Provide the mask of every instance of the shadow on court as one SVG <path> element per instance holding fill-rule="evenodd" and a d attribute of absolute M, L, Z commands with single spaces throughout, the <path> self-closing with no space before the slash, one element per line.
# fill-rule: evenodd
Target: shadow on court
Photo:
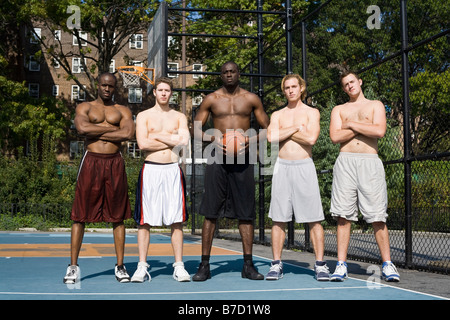
<path fill-rule="evenodd" d="M 149 272 L 152 278 L 151 282 L 137 283 L 119 283 L 114 277 L 114 267 L 116 260 L 115 255 L 97 256 L 96 245 L 104 249 L 105 244 L 113 246 L 112 235 L 98 234 L 88 234 L 83 245 L 92 247 L 78 260 L 81 271 L 81 282 L 72 286 L 63 285 L 63 277 L 69 261 L 70 233 L 53 234 L 49 233 L 16 233 L 0 232 L 0 273 L 2 277 L 0 284 L 0 300 L 48 300 L 52 299 L 65 300 L 115 300 L 119 299 L 146 300 L 213 300 L 224 301 L 247 300 L 394 300 L 417 300 L 442 299 L 437 295 L 432 295 L 388 285 L 380 281 L 376 282 L 353 278 L 351 274 L 368 276 L 365 269 L 358 263 L 349 262 L 350 278 L 343 282 L 319 282 L 314 279 L 314 273 L 311 269 L 311 263 L 303 260 L 302 254 L 290 252 L 284 253 L 284 278 L 277 281 L 254 281 L 240 277 L 244 259 L 239 251 L 240 243 L 235 241 L 215 240 L 215 254 L 211 256 L 211 279 L 203 282 L 189 282 L 179 283 L 172 278 L 174 260 L 170 243 L 170 237 L 158 234 L 151 234 L 150 249 L 157 247 L 157 252 L 164 255 L 149 255 L 147 261 L 150 265 Z M 187 237 L 185 244 L 189 249 L 189 254 L 184 255 L 185 268 L 192 277 L 197 271 L 200 262 L 201 244 L 195 237 Z M 271 260 L 270 247 L 254 246 L 254 263 L 260 273 L 265 275 L 269 270 Z M 125 255 L 124 263 L 131 277 L 137 268 L 138 255 Z M 127 234 L 127 243 L 131 246 L 136 244 L 137 240 L 136 234 Z M 52 252 L 52 245 L 60 245 L 59 250 Z M 330 259 L 327 264 L 334 267 L 335 262 Z"/>

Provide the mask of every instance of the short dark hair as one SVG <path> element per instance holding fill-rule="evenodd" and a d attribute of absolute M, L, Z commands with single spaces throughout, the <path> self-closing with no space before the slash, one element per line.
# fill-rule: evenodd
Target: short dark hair
<path fill-rule="evenodd" d="M 232 61 L 228 61 L 224 63 L 221 68 L 222 69 L 225 65 L 230 64 L 234 64 L 236 67 L 238 72 L 240 72 L 240 70 L 239 66 L 236 62 Z"/>
<path fill-rule="evenodd" d="M 344 78 L 351 74 L 355 76 L 359 81 L 360 79 L 360 78 L 358 74 L 354 71 L 350 70 L 346 70 L 342 72 L 341 72 L 339 80 L 342 86 L 342 82 L 343 78 Z"/>
<path fill-rule="evenodd" d="M 164 83 L 169 85 L 172 92 L 173 90 L 173 80 L 168 77 L 159 77 L 161 78 L 157 78 L 155 81 L 154 89 L 156 89 L 159 84 Z"/>
<path fill-rule="evenodd" d="M 115 82 L 116 83 L 117 83 L 117 79 L 114 74 L 113 74 L 109 72 L 105 72 L 101 73 L 99 76 L 98 74 L 97 80 L 99 83 L 101 79 L 106 76 L 110 76 L 114 78 Z"/>

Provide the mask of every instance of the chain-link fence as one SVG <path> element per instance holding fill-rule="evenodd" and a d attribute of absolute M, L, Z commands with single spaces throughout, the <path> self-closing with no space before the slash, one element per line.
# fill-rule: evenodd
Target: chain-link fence
<path fill-rule="evenodd" d="M 286 37 L 274 45 L 264 47 L 265 65 L 258 72 L 282 75 L 286 73 L 283 61 L 270 62 L 270 57 L 280 57 L 279 50 L 286 50 L 287 60 L 292 59 L 292 71 L 301 74 L 307 82 L 308 90 L 307 103 L 319 109 L 321 114 L 321 133 L 312 153 L 317 170 L 325 217 L 325 252 L 330 255 L 336 255 L 336 223 L 329 213 L 333 165 L 339 153 L 339 146 L 333 144 L 329 137 L 330 112 L 334 106 L 346 102 L 347 98 L 338 83 L 339 73 L 346 68 L 354 69 L 362 78 L 366 98 L 381 100 L 385 106 L 387 118 L 387 133 L 379 142 L 379 156 L 384 162 L 388 192 L 388 227 L 390 231 L 391 259 L 399 266 L 448 273 L 450 268 L 450 241 L 449 176 L 450 142 L 448 129 L 450 121 L 449 92 L 450 76 L 448 71 L 450 3 L 428 0 L 380 1 L 376 0 L 311 2 L 308 15 L 293 18 L 291 49 L 287 49 Z M 348 253 L 348 258 L 380 263 L 380 256 L 371 225 L 361 219 L 353 224 Z M 267 216 L 270 201 L 271 175 L 260 175 L 259 167 L 255 164 L 255 179 L 257 200 L 256 241 L 270 245 L 271 221 Z M 199 163 L 194 166 L 187 164 L 186 173 L 191 217 L 187 225 L 194 233 L 201 233 L 203 218 L 197 214 L 203 192 L 204 164 Z M 67 221 L 71 205 L 56 207 L 50 205 L 6 204 L 0 207 L 0 213 L 3 219 L 14 216 L 43 216 L 46 220 Z M 291 223 L 288 229 L 287 246 L 308 250 L 312 249 L 307 226 Z M 264 105 L 269 116 L 274 106 L 279 107 L 279 78 L 263 78 Z M 237 221 L 222 219 L 219 226 L 220 234 L 237 234 Z M 242 82 L 248 90 L 256 92 L 251 80 Z M 253 65 L 249 64 L 242 71 L 251 74 Z"/>
<path fill-rule="evenodd" d="M 322 122 L 321 137 L 315 147 L 314 157 L 319 176 L 325 210 L 329 208 L 332 178 L 332 165 L 339 151 L 328 138 L 329 115 L 333 106 L 347 101 L 337 81 L 340 72 L 349 68 L 358 72 L 363 81 L 363 87 L 366 98 L 382 100 L 386 108 L 388 127 L 385 137 L 379 141 L 379 155 L 385 166 L 389 205 L 387 225 L 390 231 L 391 256 L 394 262 L 402 266 L 446 272 L 450 269 L 449 152 L 450 143 L 448 125 L 450 119 L 448 58 L 449 54 L 448 29 L 449 4 L 440 4 L 430 1 L 369 1 L 352 2 L 344 1 L 328 1 L 297 25 L 299 38 L 293 40 L 298 47 L 305 40 L 306 58 L 298 60 L 308 84 L 308 102 L 321 110 Z M 380 262 L 379 251 L 371 227 L 361 220 L 353 227 L 348 253 L 350 258 Z M 336 254 L 335 222 L 327 214 L 325 248 L 327 253 Z M 295 234 L 290 240 L 292 245 L 308 249 L 310 245 L 306 236 Z"/>
<path fill-rule="evenodd" d="M 325 231 L 325 252 L 330 255 L 336 255 L 336 223 L 329 213 L 333 165 L 339 153 L 339 146 L 333 145 L 329 137 L 330 114 L 333 107 L 346 102 L 347 98 L 338 83 L 339 75 L 344 69 L 351 69 L 357 72 L 363 80 L 363 88 L 366 98 L 381 100 L 385 106 L 387 118 L 387 133 L 379 142 L 379 155 L 384 164 L 388 189 L 388 218 L 387 225 L 390 232 L 391 259 L 399 266 L 449 273 L 450 265 L 449 152 L 450 143 L 448 128 L 450 121 L 448 59 L 449 55 L 448 26 L 450 5 L 429 1 L 326 1 L 316 4 L 316 8 L 309 8 L 309 14 L 293 25 L 293 72 L 301 74 L 307 80 L 308 90 L 307 102 L 321 111 L 321 133 L 313 151 L 326 219 L 323 223 Z M 380 254 L 371 226 L 361 219 L 353 224 L 348 253 L 348 258 L 380 263 Z M 259 215 L 255 225 L 257 241 L 270 244 L 270 232 L 271 222 L 267 215 L 270 198 L 271 176 L 258 176 L 256 169 L 255 182 L 257 187 L 258 207 L 264 206 L 264 216 Z M 291 224 L 288 231 L 287 246 L 312 250 L 307 226 Z M 237 223 L 225 220 L 220 222 L 220 233 L 225 235 L 225 229 L 233 229 L 235 235 Z M 279 80 L 264 79 L 266 87 L 279 86 Z M 203 218 L 196 216 L 193 228 L 198 232 Z M 196 188 L 196 208 L 201 200 L 202 188 Z M 267 49 L 265 54 L 270 56 L 270 50 L 284 48 L 282 43 L 271 49 Z M 264 96 L 265 105 L 271 105 L 270 93 Z M 264 190 L 260 190 L 259 178 L 264 180 Z M 203 176 L 198 176 L 196 180 L 203 180 Z M 285 74 L 281 68 L 278 73 Z M 272 74 L 274 66 L 270 64 Z"/>

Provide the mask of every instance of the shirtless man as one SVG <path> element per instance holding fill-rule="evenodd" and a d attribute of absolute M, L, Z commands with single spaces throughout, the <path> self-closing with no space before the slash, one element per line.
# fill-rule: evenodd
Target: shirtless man
<path fill-rule="evenodd" d="M 330 211 L 337 220 L 337 239 L 338 261 L 335 271 L 331 277 L 331 281 L 342 281 L 348 277 L 346 259 L 350 237 L 351 221 L 357 221 L 358 207 L 367 223 L 372 223 L 376 239 L 383 263 L 383 276 L 386 281 L 399 281 L 400 277 L 390 257 L 390 250 L 388 230 L 386 226 L 387 194 L 384 167 L 378 156 L 377 140 L 384 136 L 386 131 L 386 122 L 385 107 L 381 101 L 366 99 L 361 88 L 362 81 L 356 73 L 346 72 L 341 75 L 341 84 L 345 92 L 349 97 L 349 102 L 333 108 L 330 121 L 330 137 L 333 143 L 340 143 L 340 153 L 334 165 L 331 206 Z"/>
<path fill-rule="evenodd" d="M 255 206 L 255 189 L 253 165 L 249 161 L 247 152 L 245 164 L 227 164 L 228 160 L 218 163 L 210 157 L 223 156 L 223 154 L 215 155 L 209 155 L 208 163 L 205 173 L 205 193 L 199 211 L 205 218 L 202 230 L 202 259 L 197 273 L 193 276 L 193 281 L 204 281 L 210 278 L 210 254 L 217 218 L 223 216 L 239 220 L 239 229 L 243 244 L 244 264 L 242 272 L 242 277 L 255 280 L 261 280 L 265 277 L 255 269 L 252 259 L 252 251 L 254 232 L 253 222 L 256 217 Z M 221 79 L 224 86 L 205 97 L 195 119 L 195 123 L 201 123 L 198 129 L 194 123 L 195 137 L 213 141 L 218 147 L 218 152 L 226 154 L 221 135 L 232 129 L 239 129 L 245 132 L 250 128 L 250 120 L 252 111 L 257 121 L 262 128 L 267 128 L 269 121 L 260 99 L 254 94 L 239 87 L 239 79 L 240 75 L 238 67 L 235 62 L 226 62 L 221 69 Z M 204 138 L 201 126 L 205 124 L 209 115 L 211 115 L 215 130 L 220 134 L 208 138 Z M 257 142 L 257 136 L 246 137 L 245 150 L 248 151 L 249 144 Z"/>
<path fill-rule="evenodd" d="M 329 269 L 323 260 L 324 252 L 324 235 L 323 228 L 320 222 L 324 219 L 319 186 L 314 163 L 312 159 L 312 147 L 317 141 L 320 130 L 320 115 L 319 111 L 302 103 L 306 95 L 306 83 L 298 74 L 289 74 L 283 78 L 281 87 L 288 101 L 286 107 L 272 114 L 268 132 L 268 140 L 272 143 L 279 143 L 279 152 L 273 175 L 269 216 L 273 220 L 272 235 L 272 243 L 273 259 L 269 272 L 266 277 L 267 280 L 277 280 L 283 278 L 283 265 L 281 259 L 282 250 L 284 245 L 286 223 L 292 221 L 293 213 L 297 223 L 308 223 L 316 258 L 315 267 L 315 278 L 319 281 L 329 281 Z"/>
<path fill-rule="evenodd" d="M 160 78 L 155 81 L 153 92 L 156 99 L 155 106 L 138 114 L 136 121 L 136 138 L 140 149 L 145 152 L 145 162 L 139 176 L 134 217 L 138 225 L 138 242 L 139 260 L 138 267 L 131 280 L 133 282 L 144 282 L 146 277 L 151 280 L 150 274 L 148 272 L 147 255 L 150 237 L 150 226 L 160 226 L 164 225 L 171 226 L 171 239 L 175 260 L 173 278 L 178 281 L 190 281 L 190 277 L 185 268 L 182 260 L 183 250 L 183 235 L 182 224 L 188 219 L 185 200 L 185 183 L 183 173 L 178 164 L 180 149 L 188 145 L 189 137 L 189 132 L 185 115 L 170 108 L 169 101 L 174 87 L 170 78 Z"/>
<path fill-rule="evenodd" d="M 81 162 L 78 173 L 75 197 L 71 215 L 73 222 L 71 236 L 71 260 L 63 283 L 72 284 L 78 281 L 80 272 L 77 262 L 82 243 L 85 226 L 85 222 L 113 222 L 113 230 L 115 249 L 117 257 L 117 263 L 115 267 L 115 277 L 120 282 L 129 282 L 129 277 L 123 265 L 125 234 L 124 220 L 131 218 L 131 213 L 128 195 L 128 187 L 124 161 L 119 151 L 121 142 L 128 140 L 134 135 L 134 124 L 130 110 L 126 107 L 115 103 L 112 99 L 116 85 L 116 78 L 111 73 L 102 73 L 98 79 L 98 97 L 95 101 L 82 103 L 77 106 L 74 122 L 78 133 L 86 137 L 86 152 Z"/>

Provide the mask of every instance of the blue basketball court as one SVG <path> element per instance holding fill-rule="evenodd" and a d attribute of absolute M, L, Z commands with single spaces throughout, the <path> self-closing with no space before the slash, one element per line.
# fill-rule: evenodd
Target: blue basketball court
<path fill-rule="evenodd" d="M 119 283 L 114 276 L 115 257 L 112 233 L 86 233 L 84 239 L 79 261 L 81 272 L 81 282 L 73 285 L 64 284 L 63 279 L 69 261 L 70 249 L 70 233 L 42 233 L 0 232 L 0 300 L 72 300 L 76 299 L 89 300 L 145 299 L 150 300 L 311 300 L 437 300 L 445 298 L 390 286 L 383 281 L 361 280 L 351 277 L 345 282 L 320 282 L 316 281 L 312 270 L 285 262 L 284 278 L 277 281 L 253 281 L 241 278 L 242 260 L 242 253 L 225 247 L 214 247 L 212 251 L 211 264 L 212 279 L 203 282 L 187 282 L 179 283 L 172 278 L 172 269 L 173 258 L 170 237 L 162 234 L 151 234 L 149 254 L 147 261 L 150 265 L 151 282 L 137 283 Z M 184 245 L 184 261 L 186 270 L 192 275 L 196 273 L 201 256 L 201 242 L 186 239 Z M 126 236 L 125 265 L 131 277 L 136 269 L 138 260 L 137 247 L 137 235 L 133 233 Z M 254 264 L 262 274 L 266 275 L 270 266 L 270 259 L 254 256 Z"/>

